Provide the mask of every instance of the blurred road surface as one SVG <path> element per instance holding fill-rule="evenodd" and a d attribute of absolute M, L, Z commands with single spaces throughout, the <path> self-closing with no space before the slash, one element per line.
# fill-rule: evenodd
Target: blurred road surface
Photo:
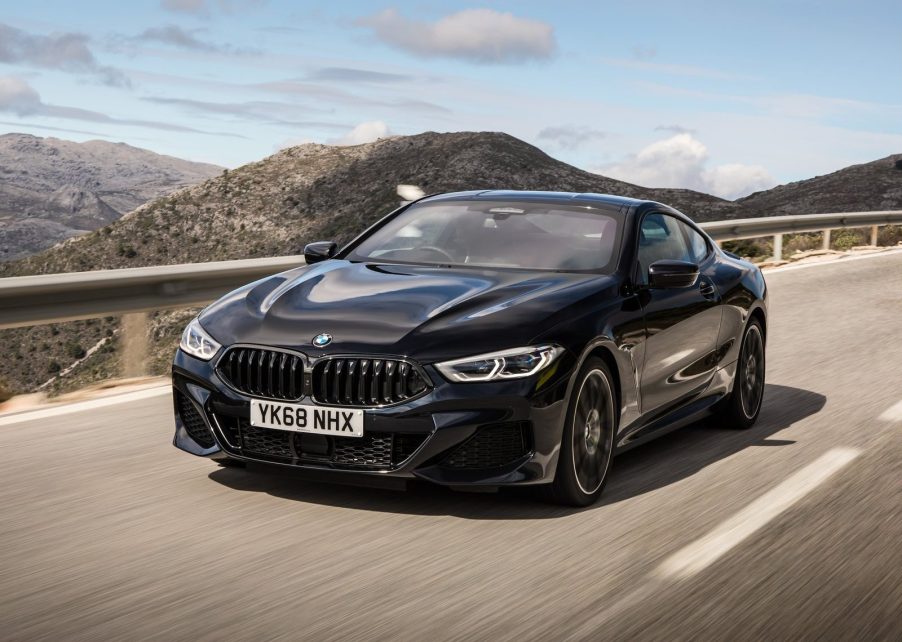
<path fill-rule="evenodd" d="M 772 297 L 766 399 L 758 425 L 747 433 L 709 425 L 694 425 L 617 458 L 603 502 L 578 512 L 538 503 L 525 494 L 474 495 L 421 486 L 404 492 L 312 484 L 263 470 L 224 469 L 171 448 L 171 400 L 164 394 L 62 414 L 23 414 L 0 422 L 0 630 L 4 639 L 468 639 L 563 638 L 692 640 L 699 639 L 902 639 L 902 404 L 902 254 L 768 273 Z"/>

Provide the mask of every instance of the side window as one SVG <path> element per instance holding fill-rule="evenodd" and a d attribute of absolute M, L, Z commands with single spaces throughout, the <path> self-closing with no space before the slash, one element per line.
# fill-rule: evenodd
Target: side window
<path fill-rule="evenodd" d="M 680 227 L 684 230 L 689 243 L 691 259 L 694 263 L 699 264 L 709 255 L 709 247 L 707 242 L 704 237 L 691 227 L 683 223 L 679 223 Z"/>
<path fill-rule="evenodd" d="M 658 213 L 652 213 L 644 217 L 640 226 L 638 255 L 639 267 L 639 280 L 643 283 L 647 283 L 648 269 L 651 264 L 659 260 L 670 259 L 675 260 L 692 261 L 692 255 L 685 237 L 681 230 L 681 223 L 672 216 Z"/>

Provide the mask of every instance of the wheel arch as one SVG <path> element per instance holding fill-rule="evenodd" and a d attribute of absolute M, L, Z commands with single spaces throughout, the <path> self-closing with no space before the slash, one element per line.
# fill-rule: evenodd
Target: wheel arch
<path fill-rule="evenodd" d="M 766 314 L 762 307 L 756 306 L 750 311 L 747 324 L 746 325 L 754 319 L 760 323 L 762 331 L 763 338 L 766 346 L 767 336 L 767 321 Z"/>
<path fill-rule="evenodd" d="M 613 354 L 607 346 L 603 345 L 599 345 L 592 349 L 585 357 L 580 364 L 580 368 L 589 358 L 596 357 L 600 358 L 606 365 L 613 378 L 613 386 L 616 397 L 616 405 L 618 413 L 622 411 L 621 401 L 623 397 L 623 393 L 621 385 L 619 366 Z"/>

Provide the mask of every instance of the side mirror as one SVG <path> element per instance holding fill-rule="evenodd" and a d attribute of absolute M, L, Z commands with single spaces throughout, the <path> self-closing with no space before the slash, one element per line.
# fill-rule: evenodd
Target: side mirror
<path fill-rule="evenodd" d="M 649 268 L 648 275 L 649 287 L 662 289 L 675 288 L 684 288 L 692 286 L 697 280 L 699 273 L 698 265 L 686 261 L 665 259 L 654 262 Z"/>
<path fill-rule="evenodd" d="M 321 241 L 308 244 L 304 249 L 304 256 L 307 264 L 311 264 L 323 261 L 329 259 L 336 254 L 338 248 L 337 243 L 330 241 Z"/>

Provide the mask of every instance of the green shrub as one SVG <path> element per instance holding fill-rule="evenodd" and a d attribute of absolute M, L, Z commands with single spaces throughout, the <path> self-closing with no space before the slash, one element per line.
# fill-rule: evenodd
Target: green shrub
<path fill-rule="evenodd" d="M 133 258 L 137 256 L 137 252 L 132 245 L 120 242 L 117 253 L 120 256 L 127 258 Z"/>
<path fill-rule="evenodd" d="M 878 245 L 883 246 L 893 246 L 902 241 L 902 225 L 891 225 L 887 226 L 881 227 L 878 230 Z"/>
<path fill-rule="evenodd" d="M 784 254 L 792 255 L 797 252 L 803 252 L 811 250 L 821 249 L 823 242 L 823 233 L 819 232 L 815 233 L 807 233 L 784 235 Z"/>
<path fill-rule="evenodd" d="M 741 257 L 748 257 L 754 261 L 762 261 L 771 258 L 773 251 L 772 238 L 759 238 L 757 239 L 745 239 L 733 241 L 727 241 L 722 244 L 723 249 Z"/>
<path fill-rule="evenodd" d="M 842 251 L 846 251 L 854 247 L 864 245 L 869 242 L 869 232 L 858 228 L 847 228 L 843 229 L 834 230 L 831 241 L 831 246 L 836 249 Z"/>
<path fill-rule="evenodd" d="M 86 351 L 79 343 L 72 342 L 67 345 L 67 354 L 74 359 L 80 359 L 86 357 Z"/>

